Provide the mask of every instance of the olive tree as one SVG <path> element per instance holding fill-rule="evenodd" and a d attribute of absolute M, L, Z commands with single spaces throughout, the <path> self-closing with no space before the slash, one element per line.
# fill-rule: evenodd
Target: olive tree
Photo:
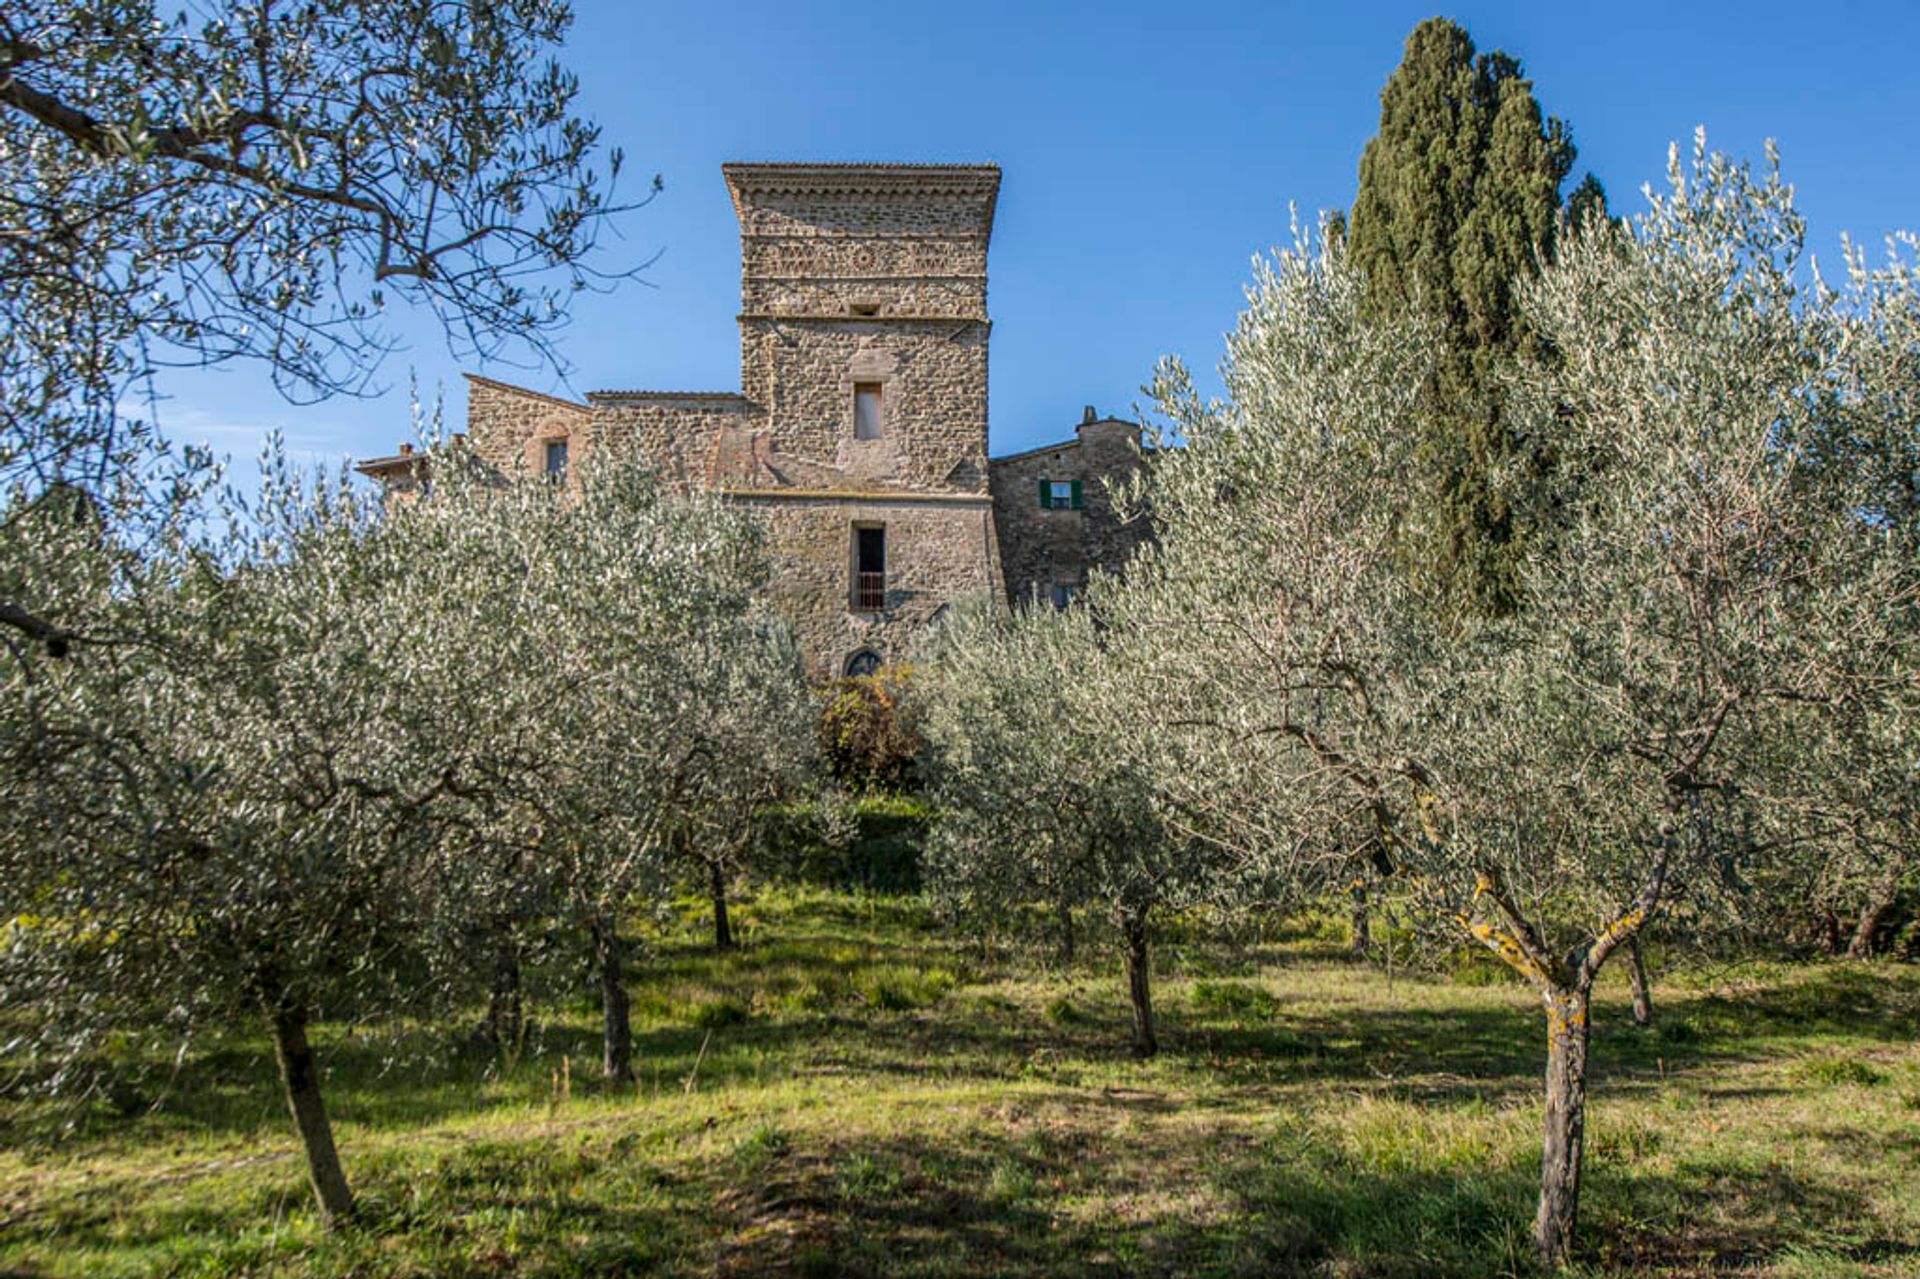
<path fill-rule="evenodd" d="M 595 267 L 597 234 L 620 206 L 610 192 L 621 156 L 603 153 L 598 127 L 575 113 L 576 80 L 552 57 L 572 21 L 565 0 L 310 0 L 296 5 L 266 0 L 23 0 L 0 11 L 0 356 L 0 511 L 56 486 L 81 487 L 129 519 L 164 497 L 173 480 L 203 474 L 208 459 L 168 453 L 151 409 L 159 372 L 173 366 L 248 361 L 297 400 L 363 391 L 393 343 L 386 321 L 395 303 L 430 312 L 459 355 L 529 354 L 557 365 L 550 340 L 577 291 L 629 273 Z M 0 623 L 61 649 L 84 620 L 11 594 L 0 599 Z"/>
<path fill-rule="evenodd" d="M 1152 387 L 1161 411 L 1151 463 L 1122 499 L 1151 515 L 1156 536 L 1102 594 L 1108 650 L 1124 654 L 1136 698 L 1150 710 L 1150 735 L 1168 762 L 1152 774 L 1168 808 L 1191 836 L 1296 891 L 1361 889 L 1395 869 L 1394 841 L 1415 808 L 1413 789 L 1428 773 L 1416 749 L 1424 710 L 1447 686 L 1456 659 L 1440 601 L 1400 559 L 1419 505 L 1397 500 L 1418 484 L 1415 419 L 1438 333 L 1419 315 L 1368 319 L 1363 284 L 1338 237 L 1315 239 L 1296 227 L 1296 249 L 1260 261 L 1222 366 L 1226 400 L 1202 401 L 1182 363 L 1164 362 Z"/>
<path fill-rule="evenodd" d="M 689 689 L 701 708 L 686 725 L 678 748 L 682 771 L 675 784 L 677 815 L 670 835 L 673 858 L 697 874 L 711 904 L 715 949 L 728 950 L 735 945 L 728 900 L 731 881 L 747 868 L 748 861 L 784 805 L 810 792 L 822 776 L 816 740 L 818 713 L 815 696 L 803 678 L 801 661 L 789 626 L 761 613 L 740 613 L 723 630 L 690 652 Z"/>
<path fill-rule="evenodd" d="M 789 637 L 756 607 L 768 571 L 760 528 L 750 515 L 712 500 L 669 494 L 639 462 L 604 451 L 581 459 L 577 486 L 493 482 L 455 445 L 435 453 L 432 497 L 396 510 L 390 521 L 438 567 L 421 570 L 421 610 L 450 641 L 434 740 L 464 734 L 473 774 L 463 826 L 444 847 L 454 877 L 475 880 L 455 896 L 487 909 L 478 932 L 509 940 L 517 921 L 558 915 L 591 940 L 603 1012 L 603 1071 L 610 1080 L 632 1077 L 632 1044 L 622 923 L 630 907 L 665 891 L 673 839 L 756 797 L 766 779 L 791 775 L 797 738 L 804 750 L 806 693 Z M 477 843 L 489 855 L 465 861 L 463 851 Z"/>
<path fill-rule="evenodd" d="M 538 484 L 492 487 L 450 452 L 437 456 L 434 497 L 387 514 L 344 484 L 298 484 L 272 464 L 260 503 L 230 510 L 218 540 L 187 509 L 164 541 L 129 556 L 84 502 L 44 503 L 5 533 L 45 597 L 85 604 L 101 621 L 88 661 L 47 663 L 18 638 L 0 644 L 0 793 L 12 818 L 0 836 L 0 915 L 7 923 L 3 987 L 10 1007 L 29 1011 L 48 1082 L 67 1085 L 106 1033 L 169 1018 L 229 1025 L 242 1014 L 265 1023 L 323 1216 L 346 1218 L 354 1206 L 328 1121 L 310 1028 L 317 1017 L 423 1008 L 447 991 L 456 937 L 559 920 L 593 935 L 606 1015 L 606 1071 L 631 1074 L 620 913 L 659 881 L 664 835 L 681 821 L 695 727 L 712 722 L 719 691 L 698 677 L 739 663 L 771 679 L 758 654 L 783 651 L 751 609 L 765 570 L 757 527 L 741 512 L 664 493 L 637 465 L 604 460 L 577 494 Z M 785 699 L 806 702 L 796 667 Z"/>
<path fill-rule="evenodd" d="M 1688 164 L 1674 152 L 1668 192 L 1654 197 L 1625 244 L 1609 234 L 1583 237 L 1522 298 L 1559 359 L 1514 398 L 1568 460 L 1532 497 L 1555 514 L 1554 545 L 1526 571 L 1533 614 L 1445 721 L 1460 749 L 1439 800 L 1434 869 L 1454 868 L 1456 909 L 1473 934 L 1537 987 L 1548 1018 L 1547 1130 L 1536 1244 L 1553 1261 L 1568 1255 L 1578 1208 L 1592 984 L 1608 958 L 1676 897 L 1739 886 L 1743 864 L 1766 854 L 1749 833 L 1757 812 L 1790 817 L 1820 782 L 1820 769 L 1768 770 L 1768 760 L 1809 763 L 1818 728 L 1881 702 L 1910 647 L 1916 598 L 1911 544 L 1879 517 L 1870 476 L 1823 460 L 1835 431 L 1866 422 L 1861 409 L 1891 394 L 1911 400 L 1912 354 L 1893 360 L 1854 339 L 1873 309 L 1858 290 L 1834 291 L 1808 270 L 1802 221 L 1775 162 L 1763 174 L 1707 151 L 1701 138 Z M 1556 943 L 1550 901 L 1578 909 Z M 1910 436 L 1920 423 L 1883 416 L 1877 429 Z"/>
<path fill-rule="evenodd" d="M 66 1086 L 110 1031 L 147 1029 L 155 1019 L 194 1024 L 256 1017 L 268 1032 L 321 1213 L 332 1221 L 352 1214 L 353 1202 L 332 1137 L 309 1028 L 317 1014 L 393 996 L 412 925 L 414 870 L 423 848 L 421 814 L 444 784 L 443 775 L 398 751 L 381 706 L 404 683 L 410 646 L 393 628 L 395 588 L 407 569 L 403 548 L 374 530 L 375 514 L 344 487 L 290 485 L 276 469 L 251 524 L 233 510 L 227 543 L 216 546 L 177 525 L 166 543 L 131 559 L 101 545 L 114 535 L 91 523 L 35 530 L 22 554 L 47 598 L 83 603 L 102 623 L 86 662 L 38 663 L 14 640 L 0 654 L 4 698 L 0 778 L 10 819 L 0 838 L 0 917 L 9 920 L 4 975 L 8 1005 L 32 1011 L 50 1084 Z"/>
<path fill-rule="evenodd" d="M 1187 446 L 1157 459 L 1145 495 L 1160 524 L 1162 547 L 1125 593 L 1127 630 L 1165 655 L 1156 685 L 1170 730 L 1189 734 L 1192 774 L 1167 780 L 1229 838 L 1303 853 L 1356 811 L 1376 823 L 1382 864 L 1427 916 L 1490 948 L 1536 991 L 1547 1025 L 1546 1109 L 1536 1247 L 1552 1263 L 1569 1255 L 1579 1200 L 1593 984 L 1609 958 L 1684 892 L 1703 905 L 1737 892 L 1765 845 L 1752 836 L 1761 809 L 1788 815 L 1793 770 L 1768 766 L 1803 740 L 1801 724 L 1884 703 L 1900 685 L 1914 619 L 1914 561 L 1858 468 L 1823 462 L 1868 406 L 1911 401 L 1912 350 L 1858 339 L 1914 305 L 1911 272 L 1886 271 L 1843 292 L 1806 280 L 1799 217 L 1777 172 L 1759 177 L 1702 147 L 1629 231 L 1572 236 L 1521 300 L 1555 358 L 1509 390 L 1511 412 L 1557 464 L 1507 482 L 1547 532 L 1522 568 L 1524 611 L 1500 621 L 1449 619 L 1411 586 L 1390 552 L 1407 474 L 1404 391 L 1433 343 L 1406 324 L 1361 325 L 1353 304 L 1359 284 L 1336 245 L 1298 248 L 1261 267 L 1225 364 L 1226 403 L 1199 404 L 1176 365 L 1161 377 L 1162 406 Z M 1913 418 L 1881 409 L 1871 429 L 1911 440 Z M 1205 636 L 1204 664 L 1187 646 Z"/>
<path fill-rule="evenodd" d="M 1008 614 L 983 608 L 964 612 L 945 627 L 920 673 L 918 698 L 935 819 L 926 867 L 930 889 L 947 910 L 978 925 L 1004 921 L 1010 912 L 1036 902 L 1055 909 L 1092 908 L 1111 925 L 1123 945 L 1136 1053 L 1152 1056 L 1159 1045 L 1151 998 L 1151 940 L 1160 915 L 1218 896 L 1231 863 L 1173 831 L 1157 799 L 1152 762 L 1134 737 L 1136 697 L 1117 655 L 1108 651 L 1095 607 L 1031 608 Z"/>

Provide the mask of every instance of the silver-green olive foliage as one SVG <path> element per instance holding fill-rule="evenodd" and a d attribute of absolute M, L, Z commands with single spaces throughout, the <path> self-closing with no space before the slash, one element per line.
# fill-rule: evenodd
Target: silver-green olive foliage
<path fill-rule="evenodd" d="M 1226 401 L 1201 404 L 1179 365 L 1164 368 L 1156 389 L 1176 447 L 1159 450 L 1142 494 L 1161 543 L 1107 602 L 1118 643 L 1134 648 L 1180 768 L 1160 779 L 1181 809 L 1201 815 L 1220 841 L 1327 884 L 1351 873 L 1351 854 L 1327 833 L 1370 824 L 1401 891 L 1431 920 L 1490 947 L 1538 990 L 1549 1020 L 1548 1128 L 1537 1245 L 1549 1259 L 1566 1255 L 1577 1207 L 1589 994 L 1600 965 L 1653 915 L 1685 905 L 1677 924 L 1737 898 L 1764 862 L 1792 846 L 1777 830 L 1823 795 L 1814 745 L 1835 732 L 1870 733 L 1896 754 L 1892 781 L 1910 788 L 1915 578 L 1913 493 L 1916 292 L 1910 256 L 1873 271 L 1854 258 L 1838 288 L 1811 272 L 1789 187 L 1705 151 L 1704 142 L 1625 232 L 1598 224 L 1570 237 L 1521 300 L 1550 354 L 1508 387 L 1510 415 L 1554 465 L 1502 480 L 1544 533 L 1522 569 L 1523 610 L 1503 622 L 1443 620 L 1393 554 L 1410 486 L 1410 394 L 1436 347 L 1415 321 L 1362 324 L 1356 305 L 1361 285 L 1337 245 L 1301 245 L 1261 264 L 1223 367 Z M 1876 808 L 1897 799 L 1854 789 L 1850 802 Z"/>
<path fill-rule="evenodd" d="M 433 497 L 387 516 L 342 485 L 296 483 L 270 464 L 266 491 L 251 511 L 231 510 L 218 541 L 186 522 L 129 556 L 98 523 L 55 507 L 8 526 L 9 557 L 46 597 L 86 605 L 102 622 L 86 661 L 45 662 L 20 639 L 0 646 L 0 792 L 11 818 L 0 836 L 0 982 L 23 1038 L 10 1054 L 62 1090 L 86 1085 L 99 1038 L 114 1032 L 186 1034 L 198 1025 L 269 1021 L 324 1214 L 353 1211 L 322 1107 L 305 1025 L 314 1018 L 420 1008 L 437 994 L 460 994 L 453 943 L 472 924 L 609 922 L 657 882 L 663 834 L 682 815 L 692 726 L 730 712 L 733 678 L 800 680 L 753 601 L 767 571 L 757 528 L 744 513 L 667 494 L 632 463 L 591 462 L 578 489 L 488 483 L 457 449 L 436 453 Z"/>
<path fill-rule="evenodd" d="M 722 949 L 734 944 L 726 903 L 732 879 L 747 869 L 789 803 L 814 796 L 825 776 L 817 742 L 818 700 L 802 676 L 802 660 L 790 627 L 769 615 L 758 612 L 724 644 L 704 644 L 692 652 L 688 683 L 701 690 L 701 712 L 680 726 L 681 766 L 675 781 L 677 814 L 668 844 L 683 873 L 695 872 L 714 909 L 715 944 Z"/>
<path fill-rule="evenodd" d="M 800 784 L 812 758 L 808 695 L 788 629 L 759 604 L 769 571 L 760 528 L 750 515 L 711 499 L 670 494 L 638 463 L 602 451 L 580 459 L 573 485 L 495 484 L 457 444 L 435 453 L 431 497 L 396 510 L 388 524 L 420 551 L 415 626 L 437 637 L 424 750 L 458 743 L 471 760 L 451 802 L 458 813 L 440 847 L 442 922 L 452 934 L 513 931 L 538 918 L 557 918 L 594 936 L 608 1007 L 607 1071 L 622 1076 L 629 1070 L 619 929 L 628 907 L 659 897 L 671 842 L 763 797 L 769 787 Z"/>
<path fill-rule="evenodd" d="M 21 0 L 0 10 L 0 410 L 0 519 L 52 487 L 82 488 L 122 519 L 146 518 L 174 480 L 203 478 L 211 459 L 169 449 L 152 406 L 169 368 L 246 360 L 296 400 L 364 391 L 393 343 L 387 309 L 396 302 L 430 313 L 461 356 L 518 353 L 561 364 L 550 340 L 577 292 L 631 273 L 602 270 L 594 248 L 601 228 L 622 207 L 610 194 L 621 156 L 603 151 L 598 127 L 575 112 L 576 80 L 553 58 L 573 19 L 565 0 L 454 3 L 447 0 Z M 0 622 L 59 650 L 87 623 L 27 597 L 0 596 Z"/>
<path fill-rule="evenodd" d="M 948 912 L 979 927 L 1003 929 L 1022 908 L 1037 905 L 1056 911 L 1090 910 L 1125 941 L 1133 993 L 1135 1047 L 1146 1054 L 1158 1047 L 1148 991 L 1148 948 L 1155 922 L 1164 913 L 1223 897 L 1235 863 L 1216 846 L 1186 838 L 1155 786 L 1153 756 L 1139 739 L 1139 694 L 1122 655 L 1110 650 L 1096 610 L 1077 606 L 1062 610 L 1035 607 L 1008 613 L 983 607 L 961 610 L 938 636 L 917 679 L 918 724 L 927 742 L 926 767 L 935 815 L 926 866 L 930 889 Z"/>

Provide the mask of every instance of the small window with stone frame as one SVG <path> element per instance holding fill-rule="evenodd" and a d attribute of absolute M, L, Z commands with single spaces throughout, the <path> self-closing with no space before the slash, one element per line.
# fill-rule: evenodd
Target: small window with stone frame
<path fill-rule="evenodd" d="M 855 613 L 880 613 L 886 608 L 886 531 L 884 525 L 856 525 L 853 530 L 852 556 L 853 560 L 850 607 Z"/>
<path fill-rule="evenodd" d="M 569 457 L 568 441 L 563 438 L 545 442 L 543 454 L 543 468 L 545 477 L 550 483 L 563 484 L 566 479 Z"/>
<path fill-rule="evenodd" d="M 854 437 L 860 440 L 876 440 L 882 438 L 884 421 L 883 414 L 883 388 L 880 382 L 860 382 L 854 384 Z"/>

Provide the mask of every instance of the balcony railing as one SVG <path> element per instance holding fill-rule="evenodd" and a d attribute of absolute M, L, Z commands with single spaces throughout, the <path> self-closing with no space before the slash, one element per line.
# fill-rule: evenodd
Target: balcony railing
<path fill-rule="evenodd" d="M 885 574 L 881 572 L 857 572 L 854 576 L 854 612 L 882 612 L 885 605 Z"/>

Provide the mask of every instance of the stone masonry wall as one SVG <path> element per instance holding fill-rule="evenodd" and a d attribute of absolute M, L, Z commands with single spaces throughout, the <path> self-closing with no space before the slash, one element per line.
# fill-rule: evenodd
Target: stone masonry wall
<path fill-rule="evenodd" d="M 869 648 L 890 664 L 910 657 L 921 634 L 944 606 L 969 596 L 994 595 L 1001 591 L 990 504 L 985 498 L 956 500 L 916 499 L 856 501 L 835 498 L 740 498 L 767 522 L 774 563 L 773 588 L 777 608 L 793 623 L 815 679 L 842 675 L 851 655 Z M 884 527 L 887 551 L 885 609 L 875 613 L 856 612 L 852 590 L 854 528 Z"/>
<path fill-rule="evenodd" d="M 853 488 L 878 485 L 920 491 L 985 492 L 988 348 L 985 269 L 999 175 L 993 167 L 729 165 L 724 168 L 740 223 L 742 240 L 741 384 L 747 397 L 767 407 L 775 449 L 843 470 Z M 880 383 L 884 421 L 881 440 L 854 438 L 854 384 Z"/>
<path fill-rule="evenodd" d="M 1123 523 L 1113 505 L 1112 490 L 1127 480 L 1142 463 L 1134 446 L 1140 434 L 1137 424 L 1109 419 L 1082 423 L 1075 439 L 990 462 L 990 477 L 1002 569 L 1010 603 L 1051 602 L 1055 586 L 1079 589 L 1092 568 L 1117 569 L 1129 558 L 1147 532 L 1143 522 Z M 1043 481 L 1081 481 L 1082 505 L 1078 510 L 1044 507 L 1039 501 L 1039 483 Z"/>
<path fill-rule="evenodd" d="M 479 459 L 507 476 L 538 474 L 542 461 L 532 449 L 539 440 L 571 437 L 589 427 L 592 415 L 589 407 L 472 374 L 468 374 L 467 443 Z"/>
<path fill-rule="evenodd" d="M 762 403 L 767 405 L 775 449 L 845 470 L 853 482 L 880 481 L 919 491 L 985 492 L 988 349 L 988 326 L 973 321 L 850 320 L 842 319 L 742 320 L 742 341 Z M 883 429 L 879 440 L 857 440 L 854 431 L 854 386 L 859 381 L 881 385 Z"/>

